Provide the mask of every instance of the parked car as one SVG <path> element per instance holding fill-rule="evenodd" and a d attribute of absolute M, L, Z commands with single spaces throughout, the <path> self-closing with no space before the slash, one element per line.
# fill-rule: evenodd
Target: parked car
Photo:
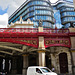
<path fill-rule="evenodd" d="M 57 73 L 53 72 L 49 69 L 46 67 L 34 66 L 30 67 L 28 67 L 27 71 L 27 75 L 57 75 Z"/>

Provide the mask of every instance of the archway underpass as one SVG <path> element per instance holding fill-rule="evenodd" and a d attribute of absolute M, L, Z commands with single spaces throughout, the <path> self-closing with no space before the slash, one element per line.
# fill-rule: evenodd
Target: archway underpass
<path fill-rule="evenodd" d="M 16 66 L 19 66 L 18 65 L 21 63 L 21 66 L 19 68 L 22 68 L 22 62 L 21 62 L 17 63 L 19 64 L 14 64 L 14 63 L 19 61 L 16 60 L 20 60 L 19 58 L 21 58 L 21 60 L 22 61 L 22 55 L 19 54 L 23 53 L 22 47 L 23 45 L 22 44 L 18 44 L 6 42 L 0 42 L 0 71 L 1 73 L 4 69 L 7 73 L 12 73 L 13 71 L 11 70 L 15 69 L 15 65 Z M 21 73 L 21 71 L 17 70 L 18 72 Z M 16 70 L 18 68 L 16 67 Z M 14 66 L 13 67 L 13 65 L 14 65 Z"/>
<path fill-rule="evenodd" d="M 38 54 L 37 50 L 39 50 L 39 49 L 28 46 L 27 46 L 20 44 L 5 42 L 0 42 L 0 71 L 6 70 L 5 71 L 9 74 L 22 74 L 23 70 L 23 64 L 24 60 L 23 62 L 24 58 L 23 60 L 23 55 L 27 54 L 28 56 L 28 62 L 29 60 L 28 65 L 30 66 L 35 65 L 33 66 L 38 66 L 39 65 L 38 60 Z"/>

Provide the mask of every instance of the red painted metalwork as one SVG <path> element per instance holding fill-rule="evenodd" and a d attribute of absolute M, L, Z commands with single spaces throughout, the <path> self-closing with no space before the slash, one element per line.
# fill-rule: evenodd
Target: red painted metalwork
<path fill-rule="evenodd" d="M 0 37 L 34 37 L 42 36 L 46 37 L 53 36 L 68 36 L 69 30 L 67 29 L 61 30 L 63 29 L 58 30 L 60 29 L 44 29 L 43 32 L 38 32 L 38 29 L 36 28 L 0 28 L 0 35 L 1 33 Z M 36 36 L 34 36 L 34 35 L 35 35 Z"/>
<path fill-rule="evenodd" d="M 38 29 L 36 28 L 0 28 L 0 33 L 10 33 L 8 32 L 13 33 L 37 33 L 38 31 Z M 43 31 L 45 33 L 51 33 L 49 34 L 56 33 L 54 34 L 58 33 L 56 34 L 62 34 L 67 33 L 65 34 L 69 33 L 69 30 L 67 29 L 52 29 L 44 28 Z"/>
<path fill-rule="evenodd" d="M 11 33 L 28 33 L 33 32 L 34 33 L 38 32 L 38 29 L 36 28 L 0 28 L 0 34 L 1 32 L 8 33 L 10 32 Z"/>
<path fill-rule="evenodd" d="M 37 48 L 38 48 L 38 44 L 39 42 L 38 38 L 39 36 L 43 36 L 45 39 L 44 40 L 45 44 L 44 42 L 45 48 L 53 46 L 61 46 L 70 47 L 71 46 L 70 41 L 70 36 L 75 36 L 75 33 L 69 33 L 69 30 L 67 29 L 46 29 L 48 28 L 43 29 L 43 32 L 38 32 L 38 29 L 36 28 L 0 28 L 0 42 L 8 42 L 22 44 L 30 46 Z M 48 43 L 47 45 L 47 41 L 51 42 L 49 41 L 53 40 L 55 42 L 53 43 Z M 67 44 L 63 43 L 65 42 L 62 43 L 60 43 L 61 39 L 62 41 L 66 41 L 66 43 L 69 43 Z"/>
<path fill-rule="evenodd" d="M 46 33 L 50 33 L 61 34 L 68 34 L 69 32 L 69 30 L 67 29 L 52 29 L 44 28 L 44 32 Z"/>
<path fill-rule="evenodd" d="M 55 37 L 57 38 L 45 38 L 44 42 L 45 48 L 55 46 L 59 46 L 70 47 L 70 39 L 68 38 L 60 38 L 62 39 Z"/>
<path fill-rule="evenodd" d="M 69 36 L 75 36 L 75 32 L 71 32 L 70 31 Z"/>
<path fill-rule="evenodd" d="M 8 42 L 20 44 L 31 46 L 37 48 L 38 48 L 38 39 L 36 38 L 0 38 L 0 42 Z"/>

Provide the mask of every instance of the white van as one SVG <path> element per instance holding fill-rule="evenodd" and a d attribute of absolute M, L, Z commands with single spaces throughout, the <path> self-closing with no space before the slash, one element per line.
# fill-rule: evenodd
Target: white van
<path fill-rule="evenodd" d="M 49 69 L 46 67 L 34 66 L 30 67 L 28 67 L 27 71 L 27 75 L 57 75 L 57 74 L 53 72 Z"/>

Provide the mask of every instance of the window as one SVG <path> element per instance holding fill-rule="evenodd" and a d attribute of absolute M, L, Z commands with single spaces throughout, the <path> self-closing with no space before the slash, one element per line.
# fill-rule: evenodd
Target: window
<path fill-rule="evenodd" d="M 51 72 L 48 68 L 41 68 L 41 69 L 44 73 Z"/>
<path fill-rule="evenodd" d="M 41 69 L 36 68 L 36 72 L 39 73 L 43 73 L 39 70 Z"/>

